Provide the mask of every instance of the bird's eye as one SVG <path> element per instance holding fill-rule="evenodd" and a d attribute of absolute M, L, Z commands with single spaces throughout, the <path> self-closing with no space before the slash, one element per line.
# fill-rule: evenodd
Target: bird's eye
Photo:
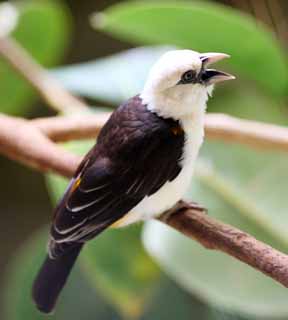
<path fill-rule="evenodd" d="M 181 82 L 182 84 L 186 84 L 194 82 L 196 78 L 196 72 L 194 70 L 190 70 L 188 71 L 187 71 L 183 74 L 181 78 Z"/>

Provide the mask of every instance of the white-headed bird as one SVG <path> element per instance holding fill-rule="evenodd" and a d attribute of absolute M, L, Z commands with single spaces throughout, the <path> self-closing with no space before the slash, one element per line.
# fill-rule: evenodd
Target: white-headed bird
<path fill-rule="evenodd" d="M 151 69 L 142 92 L 128 100 L 116 109 L 102 129 L 95 145 L 85 157 L 77 170 L 55 212 L 48 248 L 48 255 L 33 285 L 33 298 L 39 310 L 46 313 L 51 312 L 73 266 L 85 242 L 93 238 L 110 226 L 124 226 L 138 221 L 156 217 L 173 206 L 183 197 L 190 183 L 196 158 L 204 137 L 204 119 L 207 100 L 213 89 L 215 83 L 235 78 L 229 74 L 208 68 L 209 65 L 229 56 L 221 53 L 200 53 L 189 50 L 174 50 L 164 54 Z"/>

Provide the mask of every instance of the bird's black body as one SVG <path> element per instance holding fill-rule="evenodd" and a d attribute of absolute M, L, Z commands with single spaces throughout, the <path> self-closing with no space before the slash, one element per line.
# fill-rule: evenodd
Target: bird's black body
<path fill-rule="evenodd" d="M 56 300 L 85 241 L 94 237 L 121 218 L 137 205 L 142 199 L 155 193 L 168 181 L 174 180 L 181 170 L 180 161 L 183 155 L 185 135 L 178 121 L 171 119 L 165 119 L 148 110 L 139 96 L 135 96 L 119 107 L 112 115 L 100 132 L 97 143 L 86 156 L 80 165 L 66 192 L 55 211 L 54 221 L 51 230 L 51 239 L 49 245 L 49 255 L 43 265 L 34 284 L 33 291 L 33 297 L 39 309 L 44 312 L 50 312 L 54 307 Z"/>

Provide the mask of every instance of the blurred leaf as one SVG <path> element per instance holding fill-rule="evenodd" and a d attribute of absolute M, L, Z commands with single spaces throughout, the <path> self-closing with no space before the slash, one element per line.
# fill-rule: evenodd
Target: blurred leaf
<path fill-rule="evenodd" d="M 153 63 L 164 53 L 172 47 L 144 47 L 130 50 L 91 62 L 59 68 L 51 73 L 68 89 L 77 94 L 91 98 L 98 99 L 112 103 L 118 104 L 141 91 L 148 72 Z"/>
<path fill-rule="evenodd" d="M 168 1 L 143 2 L 126 2 L 115 5 L 101 13 L 94 16 L 93 23 L 96 27 L 120 38 L 142 44 L 169 44 L 192 49 L 202 52 L 223 52 L 231 54 L 232 58 L 228 63 L 236 74 L 245 75 L 257 81 L 270 92 L 279 95 L 287 95 L 287 62 L 283 52 L 271 33 L 257 23 L 250 17 L 230 8 L 215 3 L 201 2 Z"/>
<path fill-rule="evenodd" d="M 161 276 L 161 280 L 155 293 L 144 315 L 139 319 L 144 320 L 189 320 L 193 319 L 210 320 L 217 320 L 209 316 L 210 312 L 208 307 L 202 303 L 196 298 L 191 297 L 187 292 L 177 286 L 173 281 L 169 279 L 165 276 Z"/>
<path fill-rule="evenodd" d="M 140 241 L 140 226 L 132 226 L 123 230 L 113 229 L 108 230 L 95 241 L 90 242 L 84 250 L 83 263 L 84 269 L 89 277 L 100 291 L 117 306 L 126 317 L 137 318 L 142 314 L 146 303 L 150 298 L 159 275 L 159 270 L 145 252 Z"/>
<path fill-rule="evenodd" d="M 48 0 L 41 1 L 31 0 L 29 1 L 21 1 L 15 2 L 20 14 L 17 27 L 13 34 L 15 38 L 37 61 L 46 66 L 54 65 L 62 57 L 64 49 L 67 48 L 70 25 L 70 18 L 68 10 L 60 1 Z M 34 94 L 29 84 L 16 72 L 1 59 L 0 64 L 0 106 L 1 112 L 5 112 L 11 114 L 25 114 L 29 109 Z"/>
<path fill-rule="evenodd" d="M 106 231 L 94 241 L 89 242 L 84 249 L 80 259 L 83 269 L 88 278 L 90 283 L 92 282 L 98 290 L 116 306 L 123 315 L 130 318 L 137 318 L 143 311 L 146 301 L 148 301 L 153 291 L 154 286 L 159 276 L 159 270 L 145 252 L 140 241 L 140 226 L 136 226 L 123 229 L 111 229 Z M 62 195 L 67 184 L 66 180 L 58 176 L 52 175 L 48 175 L 48 187 L 53 200 L 58 200 Z M 66 148 L 79 154 L 86 153 L 91 146 L 91 142 L 85 142 L 70 142 Z"/>
<path fill-rule="evenodd" d="M 185 291 L 180 288 L 172 281 L 166 277 L 162 277 L 159 287 L 154 296 L 152 301 L 146 310 L 145 314 L 139 319 L 144 320 L 186 320 L 190 319 L 213 320 L 245 320 L 244 318 L 235 316 L 235 314 L 230 314 L 209 306 L 200 301 L 198 295 L 189 296 L 189 292 Z"/>
<path fill-rule="evenodd" d="M 5 287 L 5 319 L 14 320 L 26 320 L 31 319 L 36 320 L 45 319 L 44 315 L 38 312 L 32 301 L 31 294 L 32 283 L 44 259 L 46 246 L 47 231 L 43 232 L 39 232 L 33 236 L 30 240 L 25 243 L 20 250 L 16 252 L 15 256 L 9 264 L 7 270 L 8 275 Z M 77 266 L 73 270 L 73 271 L 67 284 L 61 295 L 54 314 L 48 317 L 52 320 L 62 320 L 66 319 L 73 320 L 90 320 L 96 317 L 100 319 L 120 319 L 116 312 L 109 307 L 102 298 L 100 298 L 95 289 L 89 285 Z"/>

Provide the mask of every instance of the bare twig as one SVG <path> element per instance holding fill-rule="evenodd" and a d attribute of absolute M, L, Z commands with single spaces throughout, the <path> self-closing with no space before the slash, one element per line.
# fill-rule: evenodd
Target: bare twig
<path fill-rule="evenodd" d="M 23 76 L 37 91 L 41 97 L 45 100 L 48 105 L 57 111 L 64 113 L 73 113 L 87 109 L 87 105 L 80 100 L 69 93 L 54 79 L 34 60 L 31 57 L 18 43 L 11 38 L 7 37 L 2 37 L 0 40 L 0 55 L 8 61 L 13 68 Z"/>
<path fill-rule="evenodd" d="M 206 134 L 209 139 L 214 139 L 234 143 L 239 143 L 257 148 L 270 149 L 281 151 L 288 151 L 288 128 L 286 127 L 258 122 L 249 120 L 245 120 L 222 114 L 211 114 L 211 113 L 206 116 L 205 130 L 206 128 Z"/>
<path fill-rule="evenodd" d="M 67 152 L 59 147 L 50 140 L 35 127 L 30 125 L 27 120 L 18 119 L 3 115 L 0 115 L 0 153 L 10 158 L 42 171 L 53 171 L 63 176 L 70 177 L 76 169 L 80 161 L 79 157 Z"/>
<path fill-rule="evenodd" d="M 242 144 L 254 147 L 266 149 L 272 149 L 282 151 L 288 151 L 288 128 L 275 125 L 240 119 L 222 114 L 213 114 L 209 113 L 206 117 L 205 127 L 206 137 L 210 139 Z M 53 141 L 61 141 L 92 138 L 95 138 L 104 124 L 107 120 L 110 114 L 108 112 L 95 115 L 90 115 L 78 117 L 67 117 L 47 118 L 32 120 L 31 123 L 38 128 Z"/>
<path fill-rule="evenodd" d="M 30 123 L 55 142 L 84 139 L 95 138 L 98 134 L 100 130 L 110 116 L 110 113 L 98 113 L 97 115 L 89 114 L 91 115 L 71 116 L 69 117 L 65 116 L 61 116 L 50 118 L 43 118 L 31 120 Z"/>

